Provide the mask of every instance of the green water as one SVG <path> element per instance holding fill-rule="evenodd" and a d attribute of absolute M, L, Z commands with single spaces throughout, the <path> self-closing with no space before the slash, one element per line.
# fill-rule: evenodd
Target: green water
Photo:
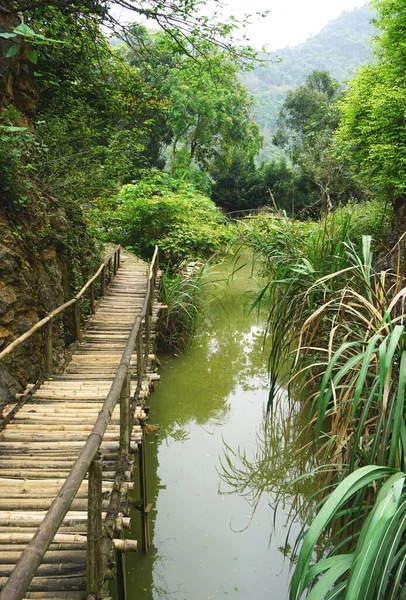
<path fill-rule="evenodd" d="M 201 321 L 192 347 L 183 357 L 162 356 L 161 382 L 150 399 L 150 423 L 160 425 L 159 434 L 148 437 L 149 501 L 154 503 L 151 519 L 152 546 L 146 556 L 141 552 L 126 556 L 127 598 L 135 600 L 192 600 L 225 599 L 282 600 L 288 596 L 289 561 L 284 558 L 283 549 L 289 524 L 293 540 L 301 523 L 288 521 L 288 516 L 301 502 L 294 489 L 286 493 L 286 481 L 300 474 L 301 466 L 294 447 L 300 425 L 291 418 L 286 393 L 281 393 L 274 421 L 265 434 L 263 416 L 268 397 L 267 353 L 263 346 L 263 334 L 266 323 L 253 314 L 247 315 L 243 293 L 252 285 L 248 268 L 239 272 L 232 284 L 210 289 L 218 298 L 207 295 L 207 315 Z M 140 540 L 138 512 L 134 511 L 132 537 Z M 232 268 L 226 264 L 215 269 L 225 274 Z M 275 502 L 280 499 L 275 521 Z"/>

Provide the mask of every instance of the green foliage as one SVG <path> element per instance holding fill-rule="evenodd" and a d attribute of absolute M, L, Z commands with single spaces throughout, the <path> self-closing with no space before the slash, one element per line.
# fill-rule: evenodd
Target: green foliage
<path fill-rule="evenodd" d="M 113 51 L 100 31 L 90 25 L 78 33 L 76 21 L 52 9 L 42 9 L 31 16 L 33 26 L 52 33 L 64 42 L 63 46 L 48 46 L 41 51 L 36 74 L 36 85 L 39 95 L 37 110 L 36 134 L 46 151 L 37 157 L 37 164 L 40 177 L 57 197 L 75 197 L 79 202 L 88 204 L 101 195 L 116 192 L 118 185 L 132 180 L 142 167 L 159 164 L 159 158 L 168 130 L 164 123 L 164 103 L 136 69 L 130 67 L 119 50 Z M 70 53 L 70 61 L 66 60 L 66 51 Z"/>
<path fill-rule="evenodd" d="M 189 165 L 198 166 L 210 174 L 220 163 L 225 166 L 229 163 L 232 150 L 237 147 L 244 147 L 245 151 L 252 156 L 256 154 L 261 143 L 257 127 L 253 121 L 251 111 L 253 104 L 253 99 L 238 79 L 238 64 L 214 44 L 200 40 L 200 50 L 205 56 L 205 62 L 199 62 L 198 56 L 194 50 L 182 51 L 169 33 L 149 33 L 144 29 L 137 27 L 128 39 L 130 46 L 127 55 L 129 62 L 140 70 L 147 81 L 151 83 L 167 101 L 167 122 L 171 130 L 171 138 L 169 163 L 178 162 L 178 153 L 182 152 L 181 163 L 187 166 L 185 159 L 189 155 Z"/>
<path fill-rule="evenodd" d="M 378 241 L 384 239 L 390 229 L 392 213 L 379 200 L 363 204 L 351 203 L 318 221 L 293 221 L 281 215 L 260 215 L 241 225 L 241 243 L 253 249 L 255 257 L 263 264 L 263 273 L 266 278 L 267 283 L 258 293 L 255 305 L 263 304 L 269 308 L 269 324 L 268 333 L 271 344 L 270 369 L 274 386 L 282 375 L 290 374 L 295 362 L 295 355 L 289 353 L 296 351 L 301 328 L 308 318 L 325 302 L 326 294 L 342 288 L 348 280 L 348 272 L 335 279 L 329 276 L 349 266 L 349 258 L 346 250 L 348 244 L 359 243 L 360 236 L 372 233 Z M 328 327 L 319 331 L 320 345 L 329 332 Z M 327 283 L 317 284 L 326 277 L 330 278 Z M 272 402 L 274 389 L 270 396 Z"/>
<path fill-rule="evenodd" d="M 353 196 L 361 196 L 362 192 L 355 184 L 350 174 L 347 162 L 343 156 L 337 156 L 334 146 L 334 134 L 338 124 L 338 109 L 337 100 L 339 87 L 337 82 L 326 72 L 315 71 L 309 75 L 305 84 L 293 91 L 289 92 L 281 110 L 278 121 L 278 129 L 274 139 L 276 143 L 290 150 L 291 159 L 300 166 L 302 170 L 313 183 L 313 189 L 309 195 L 308 207 L 315 212 L 325 210 L 329 213 L 338 203 L 344 203 Z"/>
<path fill-rule="evenodd" d="M 313 138 L 322 131 L 332 132 L 338 125 L 338 111 L 335 103 L 339 89 L 339 83 L 331 77 L 327 71 L 313 71 L 308 77 L 305 83 L 295 90 L 288 93 L 281 110 L 278 120 L 279 128 L 276 137 L 281 146 L 300 147 L 306 139 Z"/>
<path fill-rule="evenodd" d="M 167 272 L 163 273 L 160 297 L 162 302 L 166 307 L 160 314 L 160 320 L 158 326 L 158 344 L 162 349 L 181 353 L 185 351 L 193 338 L 195 330 L 202 289 L 202 272 L 196 278 L 184 278 L 180 274 L 172 276 Z"/>
<path fill-rule="evenodd" d="M 3 201 L 4 206 L 13 216 L 23 209 L 28 200 L 30 185 L 27 176 L 32 172 L 33 168 L 31 161 L 32 154 L 35 147 L 35 139 L 28 127 L 15 125 L 21 119 L 21 115 L 11 106 L 0 115 L 0 195 Z"/>
<path fill-rule="evenodd" d="M 224 175 L 219 175 L 213 188 L 212 199 L 227 212 L 266 206 L 274 207 L 274 202 L 279 210 L 285 210 L 290 216 L 293 209 L 297 215 L 307 207 L 309 194 L 313 189 L 313 184 L 299 168 L 291 168 L 283 158 L 256 166 L 253 159 L 246 156 L 244 152 L 235 152 L 230 167 Z"/>
<path fill-rule="evenodd" d="M 167 173 L 155 172 L 132 184 L 123 186 L 116 198 L 107 203 L 108 209 L 101 202 L 94 214 L 95 220 L 101 224 L 107 237 L 128 247 L 141 256 L 147 257 L 151 255 L 155 244 L 159 244 L 165 262 L 173 266 L 185 259 L 206 258 L 219 249 L 229 240 L 230 234 L 225 224 L 225 220 L 212 201 L 198 193 L 192 185 L 172 178 Z"/>
<path fill-rule="evenodd" d="M 24 58 L 28 59 L 32 64 L 37 64 L 38 60 L 38 53 L 35 47 L 50 44 L 63 43 L 59 40 L 49 38 L 40 33 L 37 33 L 25 23 L 21 23 L 12 30 L 12 32 L 0 32 L 0 38 L 16 41 L 8 49 L 5 55 L 5 58 L 10 58 L 21 52 Z"/>
<path fill-rule="evenodd" d="M 377 12 L 377 23 L 383 34 L 375 39 L 377 63 L 362 68 L 350 85 L 348 93 L 342 104 L 342 118 L 339 133 L 339 150 L 349 158 L 353 169 L 357 177 L 368 186 L 394 200 L 403 197 L 405 192 L 406 139 L 403 124 L 406 105 L 404 90 L 406 80 L 403 66 L 405 58 L 404 33 L 406 22 L 403 3 L 399 0 L 380 0 L 374 3 Z"/>
<path fill-rule="evenodd" d="M 325 26 L 323 30 L 297 46 L 284 48 L 276 51 L 271 61 L 256 67 L 253 71 L 243 74 L 242 81 L 254 95 L 258 103 L 254 110 L 256 120 L 264 137 L 264 149 L 260 154 L 260 160 L 268 160 L 273 157 L 274 150 L 271 141 L 276 129 L 277 118 L 288 91 L 303 85 L 309 74 L 315 70 L 328 72 L 341 83 L 347 81 L 358 67 L 371 59 L 370 42 L 375 31 L 371 21 L 374 14 L 369 7 L 361 7 L 347 12 Z"/>
<path fill-rule="evenodd" d="M 402 597 L 403 577 L 405 566 L 405 552 L 403 544 L 406 524 L 406 496 L 404 489 L 406 475 L 389 468 L 371 465 L 363 467 L 344 479 L 325 501 L 307 530 L 303 530 L 300 537 L 303 541 L 291 583 L 290 600 L 301 599 L 304 590 L 312 584 L 312 588 L 307 597 L 312 600 L 323 600 L 329 598 L 345 600 L 382 600 Z M 366 505 L 364 510 L 368 515 L 356 539 L 346 540 L 347 551 L 344 555 L 333 549 L 328 556 L 310 567 L 311 558 L 322 534 L 335 523 L 340 527 L 343 521 L 349 523 L 359 516 L 359 492 L 371 491 L 378 483 L 381 487 L 374 505 Z M 381 485 L 381 479 L 387 480 Z"/>
<path fill-rule="evenodd" d="M 296 394 L 305 400 L 303 410 L 314 438 L 317 461 L 321 466 L 316 470 L 322 489 L 312 499 L 313 507 L 292 552 L 299 555 L 291 585 L 290 599 L 302 599 L 304 592 L 312 600 L 332 598 L 368 600 L 398 598 L 403 585 L 406 497 L 403 489 L 406 443 L 404 412 L 406 373 L 404 290 L 400 273 L 374 271 L 371 235 L 364 235 L 358 244 L 359 235 L 372 233 L 384 240 L 393 219 L 381 202 L 375 200 L 372 204 L 347 206 L 330 215 L 319 224 L 293 222 L 262 216 L 255 220 L 255 230 L 249 233 L 255 250 L 267 258 L 268 283 L 258 296 L 257 303 L 270 302 L 269 335 L 273 341 L 270 362 L 271 373 L 281 383 L 296 387 Z M 285 369 L 290 356 L 290 371 Z"/>
<path fill-rule="evenodd" d="M 204 8 L 210 0 L 144 0 L 140 2 L 135 0 L 117 0 L 114 4 L 133 16 L 132 23 L 143 22 L 147 19 L 154 21 L 163 31 L 169 31 L 180 53 L 194 53 L 197 59 L 205 60 L 205 44 L 214 44 L 222 49 L 223 53 L 247 68 L 250 63 L 259 53 L 247 44 L 241 45 L 241 36 L 240 31 L 250 20 L 251 15 L 247 14 L 241 22 L 233 16 L 223 21 L 219 20 L 217 11 L 210 17 L 205 14 Z M 26 13 L 30 14 L 36 7 L 41 10 L 59 11 L 73 23 L 76 23 L 76 33 L 79 37 L 83 31 L 108 29 L 125 38 L 134 27 L 120 24 L 106 0 L 80 0 L 66 3 L 61 7 L 60 0 L 42 0 L 29 5 L 23 0 L 12 0 L 8 9 L 11 14 Z M 238 44 L 234 36 L 239 36 Z"/>

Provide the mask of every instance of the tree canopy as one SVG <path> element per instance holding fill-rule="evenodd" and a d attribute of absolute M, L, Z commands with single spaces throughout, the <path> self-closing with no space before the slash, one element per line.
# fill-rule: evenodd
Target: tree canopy
<path fill-rule="evenodd" d="M 251 15 L 247 15 L 241 22 L 232 16 L 226 20 L 219 19 L 219 14 L 216 9 L 221 7 L 221 0 L 210 0 L 211 9 L 211 17 L 203 11 L 209 0 L 115 0 L 113 4 L 110 0 L 12 0 L 6 1 L 0 0 L 0 14 L 30 14 L 37 9 L 41 11 L 47 8 L 51 8 L 69 18 L 76 24 L 78 31 L 105 26 L 117 35 L 125 39 L 129 30 L 128 25 L 121 22 L 115 14 L 123 8 L 128 16 L 134 15 L 134 22 L 149 20 L 154 22 L 171 36 L 184 53 L 188 53 L 191 46 L 203 59 L 204 53 L 200 48 L 201 40 L 213 43 L 243 64 L 258 54 L 249 45 L 242 46 L 239 42 L 247 40 L 243 32 L 239 37 L 238 32 L 243 29 Z"/>
<path fill-rule="evenodd" d="M 404 41 L 406 26 L 406 17 L 403 0 L 380 0 L 373 2 L 377 13 L 376 22 L 382 33 L 375 41 L 376 64 L 362 67 L 350 84 L 348 93 L 341 105 L 341 122 L 338 135 L 341 153 L 349 157 L 354 173 L 358 179 L 373 190 L 382 193 L 395 200 L 404 197 L 406 189 L 406 139 L 404 121 L 406 110 L 406 75 L 404 67 L 406 59 L 406 49 Z"/>
<path fill-rule="evenodd" d="M 310 180 L 314 189 L 309 189 L 308 207 L 313 211 L 317 212 L 320 208 L 330 211 L 339 203 L 347 201 L 356 191 L 345 159 L 337 157 L 334 145 L 334 137 L 339 119 L 338 99 L 340 90 L 339 84 L 325 71 L 314 71 L 307 79 L 306 83 L 295 90 L 289 92 L 281 110 L 278 121 L 278 129 L 275 136 L 275 143 L 289 150 L 292 160 L 297 163 Z"/>

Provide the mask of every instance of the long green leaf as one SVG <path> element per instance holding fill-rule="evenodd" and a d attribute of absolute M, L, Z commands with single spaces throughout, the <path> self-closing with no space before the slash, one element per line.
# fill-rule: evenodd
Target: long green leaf
<path fill-rule="evenodd" d="M 307 571 L 312 554 L 319 537 L 333 519 L 338 509 L 353 495 L 359 490 L 369 485 L 376 480 L 393 474 L 393 470 L 386 467 L 374 466 L 365 466 L 351 474 L 345 479 L 340 484 L 328 498 L 306 533 L 300 551 L 297 564 L 291 581 L 290 596 L 290 600 L 298 600 L 304 591 Z"/>
<path fill-rule="evenodd" d="M 406 378 L 406 352 L 403 352 L 402 354 L 399 372 L 399 380 L 393 425 L 393 426 L 390 450 L 388 462 L 388 466 L 393 466 L 395 461 L 396 454 L 399 447 L 399 440 L 402 422 L 404 424 L 404 419 L 403 414 L 405 402 Z"/>
<path fill-rule="evenodd" d="M 309 594 L 306 600 L 322 600 L 331 589 L 335 582 L 349 570 L 353 561 L 353 557 L 352 553 L 347 555 L 343 555 L 335 556 L 334 559 L 327 559 L 321 563 L 329 562 L 330 566 L 324 575 L 320 577 L 318 581 Z"/>

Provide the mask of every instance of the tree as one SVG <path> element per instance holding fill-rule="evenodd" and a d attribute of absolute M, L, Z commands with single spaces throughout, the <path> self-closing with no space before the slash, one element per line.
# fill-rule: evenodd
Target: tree
<path fill-rule="evenodd" d="M 380 0 L 373 3 L 378 13 L 376 22 L 382 33 L 375 41 L 376 63 L 361 68 L 351 83 L 347 94 L 341 106 L 341 121 L 338 133 L 339 149 L 349 160 L 356 178 L 375 193 L 381 194 L 393 202 L 398 213 L 398 233 L 403 232 L 406 218 L 405 202 L 406 196 L 406 139 L 404 123 L 406 111 L 406 75 L 404 67 L 406 60 L 406 48 L 404 42 L 404 34 L 406 27 L 406 17 L 403 0 Z"/>
<path fill-rule="evenodd" d="M 204 14 L 203 9 L 210 0 L 114 0 L 114 7 L 134 14 L 134 20 L 147 19 L 156 23 L 162 29 L 167 32 L 182 50 L 187 54 L 192 47 L 202 59 L 205 53 L 199 49 L 201 40 L 213 43 L 224 50 L 228 55 L 237 59 L 244 65 L 247 59 L 255 58 L 258 54 L 248 45 L 241 46 L 234 37 L 238 30 L 248 22 L 250 15 L 246 16 L 242 23 L 233 17 L 223 22 L 217 19 L 217 11 L 210 17 Z M 0 14 L 4 16 L 14 16 L 29 13 L 36 9 L 51 8 L 60 12 L 64 17 L 70 17 L 77 26 L 78 31 L 92 27 L 98 28 L 103 25 L 119 36 L 125 39 L 129 30 L 128 26 L 120 24 L 112 10 L 112 4 L 110 0 L 0 0 Z M 221 0 L 211 0 L 211 4 L 221 7 Z"/>
<path fill-rule="evenodd" d="M 205 58 L 204 62 L 199 62 L 197 54 L 193 50 L 186 54 L 181 51 L 170 35 L 160 32 L 143 32 L 138 26 L 135 38 L 129 40 L 130 48 L 126 55 L 131 65 L 136 67 L 151 86 L 159 91 L 159 95 L 166 103 L 166 113 L 167 125 L 172 131 L 169 153 L 169 167 L 177 171 L 183 168 L 183 176 L 187 175 L 188 170 L 202 169 L 210 176 L 215 178 L 225 173 L 232 160 L 232 153 L 243 148 L 247 156 L 253 158 L 257 153 L 261 143 L 257 125 L 253 121 L 252 113 L 253 99 L 244 86 L 240 83 L 238 64 L 214 44 L 202 41 L 199 47 Z"/>
<path fill-rule="evenodd" d="M 339 91 L 339 84 L 325 71 L 314 71 L 308 78 L 305 84 L 294 90 L 289 92 L 281 110 L 278 122 L 278 129 L 275 136 L 275 142 L 289 151 L 293 163 L 298 164 L 313 183 L 313 189 L 309 198 L 309 205 L 314 208 L 318 206 L 329 212 L 339 203 L 347 201 L 352 195 L 359 193 L 351 177 L 345 160 L 337 156 L 334 145 L 334 136 L 339 120 L 339 111 L 337 102 Z"/>

